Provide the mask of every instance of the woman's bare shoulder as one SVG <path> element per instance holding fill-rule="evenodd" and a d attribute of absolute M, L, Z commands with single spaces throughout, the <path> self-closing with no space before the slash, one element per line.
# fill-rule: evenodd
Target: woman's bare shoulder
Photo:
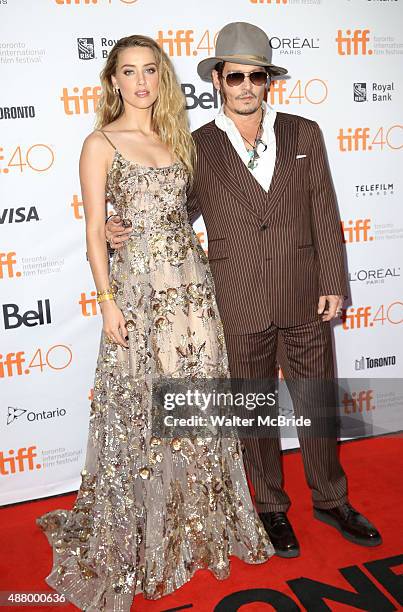
<path fill-rule="evenodd" d="M 110 145 L 105 137 L 100 130 L 95 130 L 87 135 L 83 142 L 82 149 L 82 154 L 88 154 L 92 156 L 96 156 L 98 158 L 103 158 L 108 157 L 109 153 Z"/>

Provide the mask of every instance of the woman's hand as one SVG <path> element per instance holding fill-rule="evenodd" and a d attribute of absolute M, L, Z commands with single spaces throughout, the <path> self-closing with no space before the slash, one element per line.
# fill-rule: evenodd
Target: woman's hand
<path fill-rule="evenodd" d="M 107 338 L 112 342 L 118 344 L 123 347 L 128 348 L 128 343 L 126 339 L 127 335 L 126 322 L 122 313 L 116 304 L 114 300 L 109 300 L 101 303 L 100 305 L 103 318 L 103 331 Z"/>

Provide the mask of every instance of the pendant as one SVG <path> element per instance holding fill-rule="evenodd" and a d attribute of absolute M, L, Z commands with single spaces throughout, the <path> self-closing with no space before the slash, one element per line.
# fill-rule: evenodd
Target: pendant
<path fill-rule="evenodd" d="M 257 165 L 257 161 L 259 158 L 259 156 L 255 148 L 254 150 L 249 151 L 250 159 L 247 166 L 249 168 L 247 169 L 253 170 Z"/>

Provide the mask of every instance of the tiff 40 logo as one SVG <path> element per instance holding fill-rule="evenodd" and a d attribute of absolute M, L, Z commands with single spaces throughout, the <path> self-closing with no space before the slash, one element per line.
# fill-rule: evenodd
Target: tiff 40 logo
<path fill-rule="evenodd" d="M 384 149 L 399 150 L 403 148 L 402 135 L 403 125 L 397 124 L 388 128 L 382 127 L 378 128 L 374 135 L 375 127 L 372 131 L 369 127 L 344 128 L 340 128 L 337 138 L 340 152 L 371 151 L 378 147 L 382 152 Z"/>
<path fill-rule="evenodd" d="M 54 0 L 57 5 L 93 5 L 106 4 L 110 5 L 119 2 L 123 4 L 130 5 L 134 4 L 139 0 Z"/>
<path fill-rule="evenodd" d="M 300 105 L 305 99 L 308 103 L 316 105 L 321 104 L 328 98 L 328 87 L 324 80 L 317 78 L 313 78 L 305 83 L 299 79 L 293 84 L 284 79 L 276 79 L 271 82 L 270 89 L 268 95 L 268 100 L 271 105 L 279 104 L 283 104 L 287 105 L 295 101 Z"/>
<path fill-rule="evenodd" d="M 343 309 L 341 318 L 342 322 L 342 328 L 347 331 L 364 328 L 372 328 L 378 325 L 399 325 L 403 323 L 403 302 L 397 300 L 389 304 L 382 304 L 374 309 L 372 306 L 361 306 L 357 308 L 353 307 Z"/>
<path fill-rule="evenodd" d="M 69 346 L 62 344 L 58 344 L 50 347 L 46 352 L 41 347 L 36 350 L 31 358 L 26 358 L 25 351 L 11 352 L 4 355 L 0 354 L 0 379 L 9 378 L 16 376 L 29 375 L 33 369 L 38 368 L 40 373 L 43 373 L 46 367 L 54 371 L 60 371 L 65 369 L 70 366 L 73 358 L 72 350 Z"/>
<path fill-rule="evenodd" d="M 55 157 L 52 148 L 46 144 L 38 143 L 39 144 L 34 144 L 27 148 L 19 145 L 13 150 L 5 156 L 3 147 L 0 147 L 0 174 L 8 174 L 10 170 L 19 169 L 20 173 L 29 168 L 31 170 L 35 172 L 45 172 L 50 169 L 54 162 Z M 2 163 L 6 158 L 7 161 L 4 168 Z"/>

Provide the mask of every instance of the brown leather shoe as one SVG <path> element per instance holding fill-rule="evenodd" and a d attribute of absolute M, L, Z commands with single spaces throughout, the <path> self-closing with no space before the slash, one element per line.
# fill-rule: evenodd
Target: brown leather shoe
<path fill-rule="evenodd" d="M 287 517 L 285 512 L 274 511 L 260 513 L 258 514 L 278 556 L 287 558 L 291 558 L 299 556 L 300 552 L 299 544 L 292 527 Z"/>
<path fill-rule="evenodd" d="M 314 507 L 313 512 L 315 518 L 325 523 L 334 527 L 340 532 L 343 537 L 352 542 L 364 546 L 376 546 L 382 544 L 382 537 L 375 527 L 361 514 L 352 507 L 350 503 L 345 503 L 340 506 L 329 509 L 320 509 Z"/>

